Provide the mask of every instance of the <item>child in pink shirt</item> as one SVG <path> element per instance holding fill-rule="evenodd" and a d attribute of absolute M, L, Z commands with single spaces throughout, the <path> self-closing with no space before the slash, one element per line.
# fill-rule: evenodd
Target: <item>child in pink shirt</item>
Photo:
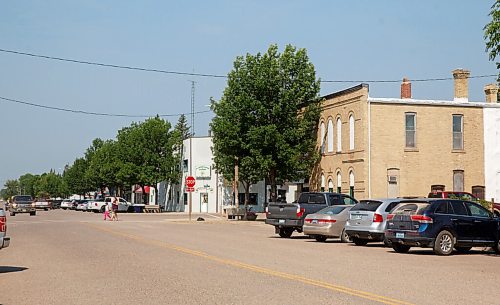
<path fill-rule="evenodd" d="M 105 221 L 108 217 L 111 220 L 109 208 L 109 207 L 106 203 L 104 213 L 104 219 Z"/>

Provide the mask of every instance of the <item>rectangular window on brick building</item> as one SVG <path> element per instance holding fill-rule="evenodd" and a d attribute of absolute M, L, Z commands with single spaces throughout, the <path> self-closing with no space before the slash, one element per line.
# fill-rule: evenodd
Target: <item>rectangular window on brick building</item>
<path fill-rule="evenodd" d="M 416 148 L 416 113 L 405 113 L 405 122 L 406 138 L 405 147 L 408 148 Z"/>
<path fill-rule="evenodd" d="M 463 150 L 463 115 L 453 115 L 453 127 L 452 125 L 453 133 L 453 149 L 456 150 Z"/>
<path fill-rule="evenodd" d="M 464 191 L 464 171 L 462 170 L 454 170 L 453 173 L 453 191 L 457 191 L 462 192 Z"/>

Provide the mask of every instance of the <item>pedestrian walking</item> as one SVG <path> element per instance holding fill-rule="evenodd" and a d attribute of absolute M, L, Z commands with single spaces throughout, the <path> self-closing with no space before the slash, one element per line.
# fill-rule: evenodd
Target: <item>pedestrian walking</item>
<path fill-rule="evenodd" d="M 109 205 L 107 204 L 105 204 L 104 215 L 104 221 L 108 219 L 108 217 L 110 221 L 111 220 L 110 211 Z"/>
<path fill-rule="evenodd" d="M 118 199 L 115 197 L 113 197 L 112 200 L 112 213 L 111 220 L 118 221 L 117 210 L 118 212 Z"/>

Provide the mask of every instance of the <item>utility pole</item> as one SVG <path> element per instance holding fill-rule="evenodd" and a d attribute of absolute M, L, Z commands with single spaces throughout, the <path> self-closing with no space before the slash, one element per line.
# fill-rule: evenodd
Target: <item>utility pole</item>
<path fill-rule="evenodd" d="M 194 135 L 194 115 L 195 87 L 195 82 L 191 81 L 192 86 L 191 87 L 191 131 L 189 145 L 189 176 L 192 176 L 192 138 Z M 192 192 L 189 192 L 189 221 L 191 221 L 192 217 Z"/>

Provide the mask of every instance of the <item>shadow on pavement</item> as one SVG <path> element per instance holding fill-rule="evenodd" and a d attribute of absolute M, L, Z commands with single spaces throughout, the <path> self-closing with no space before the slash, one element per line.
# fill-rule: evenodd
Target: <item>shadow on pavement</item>
<path fill-rule="evenodd" d="M 18 272 L 23 271 L 29 269 L 25 267 L 21 267 L 5 266 L 0 266 L 0 274 L 5 273 Z"/>

